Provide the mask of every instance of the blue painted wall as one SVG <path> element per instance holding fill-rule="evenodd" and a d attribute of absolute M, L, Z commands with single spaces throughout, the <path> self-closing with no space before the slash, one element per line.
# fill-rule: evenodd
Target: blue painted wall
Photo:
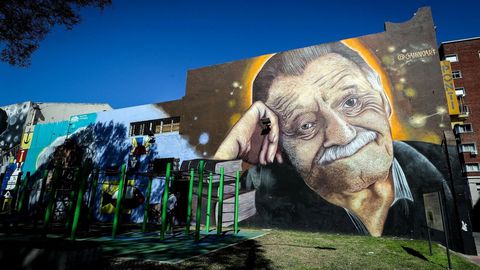
<path fill-rule="evenodd" d="M 132 143 L 133 139 L 145 142 L 149 140 L 148 136 L 141 136 L 129 137 L 129 131 L 130 123 L 135 122 L 172 117 L 178 115 L 170 115 L 163 110 L 160 104 L 151 104 L 108 111 L 74 116 L 68 121 L 37 125 L 33 136 L 32 143 L 23 168 L 24 172 L 30 171 L 32 175 L 36 175 L 33 186 L 38 190 L 31 195 L 31 203 L 36 203 L 36 197 L 40 188 L 39 182 L 42 169 L 50 162 L 53 154 L 58 146 L 62 145 L 67 137 L 79 144 L 84 151 L 84 158 L 91 158 L 95 167 L 102 170 L 111 167 L 118 167 L 128 162 L 133 147 Z M 155 158 L 178 158 L 182 161 L 201 157 L 193 149 L 185 138 L 177 132 L 170 132 L 161 134 L 155 134 L 154 138 L 155 142 L 150 145 L 148 153 L 140 157 L 140 172 L 146 172 L 148 163 Z M 102 189 L 103 183 L 118 181 L 118 177 L 106 177 L 101 174 L 97 191 L 95 213 L 98 220 L 107 221 L 112 219 L 112 215 L 102 214 L 100 208 L 102 201 Z M 151 204 L 159 204 L 162 195 L 164 180 L 156 177 L 153 181 Z M 135 186 L 141 193 L 145 194 L 147 183 L 147 178 L 142 176 L 137 176 L 126 179 L 135 181 Z M 143 222 L 143 204 L 131 210 L 131 222 Z"/>

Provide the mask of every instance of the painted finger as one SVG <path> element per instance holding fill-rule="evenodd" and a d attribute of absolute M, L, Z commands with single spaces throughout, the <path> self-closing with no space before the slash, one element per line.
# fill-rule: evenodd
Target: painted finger
<path fill-rule="evenodd" d="M 239 158 L 241 156 L 248 156 L 249 151 L 254 146 L 250 145 L 251 139 L 257 127 L 260 116 L 259 117 L 260 110 L 258 109 L 263 104 L 253 105 L 241 118 L 232 128 L 229 133 L 220 146 L 215 154 L 215 159 L 225 159 L 223 160 Z"/>
<path fill-rule="evenodd" d="M 260 164 L 265 165 L 267 164 L 267 154 L 269 142 L 268 138 L 265 136 L 263 141 L 262 143 L 261 150 L 259 154 L 259 160 Z"/>
<path fill-rule="evenodd" d="M 283 159 L 282 154 L 277 147 L 277 152 L 275 156 L 278 163 L 282 164 L 283 163 Z"/>
<path fill-rule="evenodd" d="M 266 106 L 265 116 L 269 118 L 271 123 L 270 126 L 271 129 L 268 135 L 269 139 L 270 142 L 273 143 L 277 144 L 278 143 L 279 133 L 279 123 L 276 114 L 267 107 Z"/>
<path fill-rule="evenodd" d="M 278 145 L 276 141 L 274 142 L 269 141 L 268 145 L 267 156 L 267 160 L 269 163 L 273 163 L 277 149 Z"/>
<path fill-rule="evenodd" d="M 269 145 L 267 156 L 268 160 L 268 162 L 273 163 L 274 160 L 277 152 L 278 147 L 279 135 L 279 126 L 278 119 L 275 113 L 266 106 L 265 107 L 265 116 L 269 118 L 270 120 L 270 131 L 268 135 Z"/>

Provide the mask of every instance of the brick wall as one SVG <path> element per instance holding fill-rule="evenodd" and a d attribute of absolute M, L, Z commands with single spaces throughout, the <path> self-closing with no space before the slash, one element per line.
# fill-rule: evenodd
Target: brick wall
<path fill-rule="evenodd" d="M 470 111 L 467 118 L 463 119 L 464 123 L 472 123 L 473 132 L 460 134 L 461 143 L 466 143 L 475 142 L 477 145 L 477 149 L 480 150 L 480 54 L 480 38 L 473 39 L 448 43 L 443 43 L 440 49 L 440 54 L 442 59 L 448 55 L 456 54 L 458 58 L 458 62 L 451 62 L 452 71 L 459 70 L 462 74 L 462 78 L 454 79 L 455 88 L 464 87 L 466 94 L 464 97 L 459 97 L 459 105 L 467 105 Z M 469 153 L 461 153 L 464 163 L 480 163 L 480 153 L 476 155 Z M 467 176 L 480 176 L 480 172 L 478 173 L 468 173 Z M 459 119 L 453 117 L 452 121 L 458 121 Z"/>

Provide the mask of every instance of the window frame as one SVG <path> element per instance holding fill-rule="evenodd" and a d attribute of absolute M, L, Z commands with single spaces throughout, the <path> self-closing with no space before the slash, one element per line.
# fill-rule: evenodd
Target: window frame
<path fill-rule="evenodd" d="M 458 79 L 463 78 L 461 70 L 452 70 L 452 78 L 454 79 Z M 454 75 L 457 74 L 459 75 Z"/>
<path fill-rule="evenodd" d="M 469 153 L 475 155 L 479 154 L 478 153 L 478 150 L 476 142 L 462 142 L 463 143 L 460 143 L 458 148 L 459 152 L 460 153 Z M 463 147 L 465 146 L 473 146 L 474 149 L 472 150 L 464 149 Z"/>
<path fill-rule="evenodd" d="M 465 173 L 480 172 L 480 163 L 476 162 L 469 162 L 464 164 L 464 171 Z M 475 170 L 468 170 L 468 165 L 472 166 L 473 165 L 477 167 L 477 169 Z"/>
<path fill-rule="evenodd" d="M 463 124 L 455 126 L 455 133 L 458 134 L 468 133 L 472 133 L 474 132 L 473 125 L 472 123 L 463 123 Z M 465 127 L 469 126 L 468 131 Z M 460 129 L 461 128 L 464 130 L 460 131 Z"/>
<path fill-rule="evenodd" d="M 465 87 L 455 87 L 455 92 L 457 97 L 461 96 L 462 97 L 466 96 L 466 91 Z M 460 94 L 459 95 L 457 91 L 461 91 L 462 93 Z"/>
<path fill-rule="evenodd" d="M 457 62 L 459 62 L 458 54 L 447 54 L 449 55 L 445 55 L 444 60 L 448 61 L 452 63 Z M 455 57 L 455 61 L 452 61 L 447 58 L 453 58 L 451 57 Z"/>
<path fill-rule="evenodd" d="M 174 132 L 179 132 L 180 128 L 180 116 L 169 117 L 156 119 L 147 120 L 143 121 L 131 122 L 129 126 L 129 137 L 140 136 L 147 136 L 151 131 L 155 135 Z"/>

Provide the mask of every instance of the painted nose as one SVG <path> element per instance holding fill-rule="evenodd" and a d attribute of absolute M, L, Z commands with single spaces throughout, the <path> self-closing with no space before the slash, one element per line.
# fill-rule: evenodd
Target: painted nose
<path fill-rule="evenodd" d="M 356 132 L 354 128 L 343 119 L 335 113 L 330 113 L 325 116 L 326 124 L 325 137 L 323 145 L 325 148 L 330 147 L 336 145 L 346 145 L 352 141 L 356 137 Z"/>

